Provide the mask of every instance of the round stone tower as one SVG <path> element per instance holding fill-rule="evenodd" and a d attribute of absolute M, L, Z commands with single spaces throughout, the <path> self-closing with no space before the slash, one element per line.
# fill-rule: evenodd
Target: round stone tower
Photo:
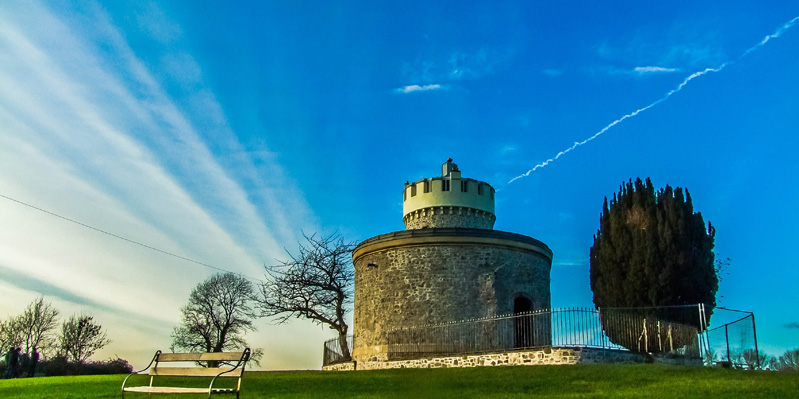
<path fill-rule="evenodd" d="M 550 273 L 552 252 L 544 243 L 528 236 L 492 230 L 496 218 L 494 214 L 494 189 L 488 183 L 462 177 L 457 165 L 450 158 L 442 166 L 442 176 L 406 183 L 403 192 L 403 219 L 406 230 L 375 236 L 360 243 L 352 253 L 355 268 L 354 341 L 353 359 L 360 364 L 391 360 L 389 332 L 396 329 L 446 323 L 470 319 L 526 312 L 550 308 Z M 535 346 L 550 344 L 549 332 Z"/>

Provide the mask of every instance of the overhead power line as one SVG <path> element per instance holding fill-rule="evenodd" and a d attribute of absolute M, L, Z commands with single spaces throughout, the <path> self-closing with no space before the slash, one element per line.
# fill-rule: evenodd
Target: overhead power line
<path fill-rule="evenodd" d="M 257 279 L 235 272 L 230 271 L 225 269 L 189 258 L 136 241 L 84 223 L 55 213 L 17 199 L 1 194 L 0 197 L 61 219 L 104 234 L 145 248 L 154 251 L 205 267 L 227 273 L 233 273 L 245 278 L 255 281 L 259 281 Z"/>

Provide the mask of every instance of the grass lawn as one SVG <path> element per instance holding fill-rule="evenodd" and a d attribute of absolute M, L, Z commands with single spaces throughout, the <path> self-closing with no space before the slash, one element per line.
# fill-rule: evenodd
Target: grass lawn
<path fill-rule="evenodd" d="M 299 371 L 273 372 L 247 372 L 242 383 L 242 398 L 412 398 L 521 398 L 540 397 L 563 398 L 774 398 L 799 398 L 799 373 L 759 372 L 710 368 L 641 364 L 633 365 L 521 366 L 513 367 L 486 367 L 463 369 L 412 369 L 346 372 Z M 120 398 L 119 391 L 124 375 L 106 376 L 52 377 L 10 380 L 0 380 L 0 398 Z M 146 394 L 127 394 L 126 398 L 147 398 Z M 181 395 L 186 398 L 203 396 Z M 145 383 L 147 378 L 141 377 L 140 382 Z"/>

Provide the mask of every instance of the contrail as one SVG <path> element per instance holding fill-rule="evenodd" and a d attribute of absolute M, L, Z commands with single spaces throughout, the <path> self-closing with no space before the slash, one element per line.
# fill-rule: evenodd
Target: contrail
<path fill-rule="evenodd" d="M 715 68 L 708 68 L 704 70 L 696 72 L 686 78 L 675 88 L 666 93 L 664 96 L 644 107 L 638 109 L 612 122 L 588 138 L 582 141 L 576 142 L 571 146 L 561 151 L 554 156 L 536 165 L 525 173 L 515 177 L 506 184 L 510 184 L 517 180 L 528 176 L 537 169 L 542 168 L 578 147 L 584 145 L 598 137 L 616 125 L 627 119 L 635 116 L 665 101 L 674 94 L 680 91 L 692 80 L 712 72 L 719 72 L 729 65 L 734 63 L 756 50 L 765 45 L 769 40 L 780 37 L 786 30 L 790 28 L 799 20 L 799 15 L 780 27 L 775 33 L 766 36 L 757 44 L 751 47 L 741 54 L 737 59 L 725 62 Z"/>

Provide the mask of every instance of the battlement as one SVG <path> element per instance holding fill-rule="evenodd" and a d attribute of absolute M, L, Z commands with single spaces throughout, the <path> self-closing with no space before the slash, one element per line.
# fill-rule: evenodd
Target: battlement
<path fill-rule="evenodd" d="M 447 227 L 492 228 L 495 219 L 494 210 L 494 201 L 495 189 L 488 183 L 468 178 L 461 178 L 461 173 L 450 158 L 442 167 L 442 177 L 425 178 L 413 183 L 406 182 L 403 194 L 403 219 L 407 229 L 414 229 L 432 227 Z M 442 218 L 432 218 L 426 221 L 419 218 L 426 218 L 445 214 L 455 216 Z M 476 217 L 481 220 L 466 220 Z M 409 225 L 410 220 L 416 221 Z"/>

